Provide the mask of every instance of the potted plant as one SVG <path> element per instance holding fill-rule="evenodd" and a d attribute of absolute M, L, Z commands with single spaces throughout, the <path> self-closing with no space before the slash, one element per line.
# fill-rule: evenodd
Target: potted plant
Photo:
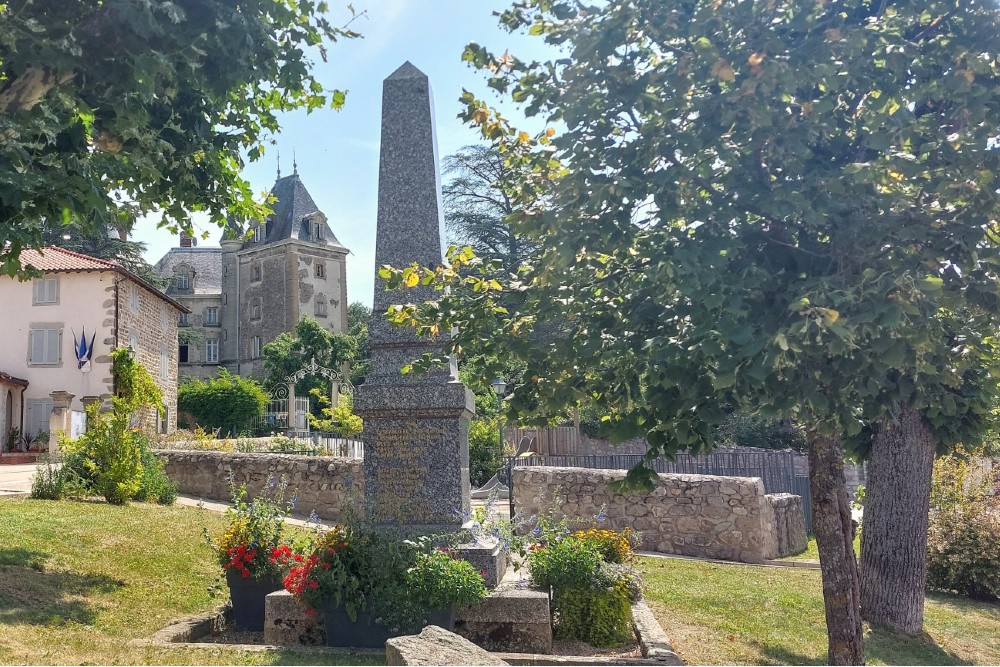
<path fill-rule="evenodd" d="M 284 581 L 286 589 L 311 610 L 323 610 L 328 646 L 381 647 L 388 638 L 417 631 L 428 624 L 438 624 L 453 628 L 453 607 L 477 602 L 487 595 L 483 576 L 467 561 L 451 557 L 450 552 L 434 549 L 431 539 L 405 540 L 390 531 L 362 529 L 349 523 L 318 535 L 310 550 L 302 562 L 292 566 Z"/>
<path fill-rule="evenodd" d="M 231 599 L 234 623 L 237 630 L 262 631 L 264 626 L 264 599 L 266 595 L 282 588 L 281 576 L 284 566 L 274 554 L 283 542 L 284 520 L 294 507 L 295 497 L 286 501 L 287 480 L 283 478 L 279 481 L 271 474 L 263 490 L 249 501 L 245 485 L 236 486 L 234 478 L 230 476 L 232 506 L 226 511 L 227 527 L 216 540 L 206 537 L 225 573 Z"/>

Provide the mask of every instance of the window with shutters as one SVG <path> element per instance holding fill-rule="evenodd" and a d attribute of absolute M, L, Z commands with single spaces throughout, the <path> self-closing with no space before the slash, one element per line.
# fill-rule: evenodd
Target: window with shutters
<path fill-rule="evenodd" d="M 58 303 L 58 291 L 59 283 L 58 278 L 39 278 L 33 280 L 33 305 L 49 305 Z"/>
<path fill-rule="evenodd" d="M 47 433 L 49 430 L 49 423 L 50 417 L 53 407 L 53 401 L 49 398 L 44 398 L 40 399 L 26 399 L 26 412 L 27 410 L 25 432 L 36 437 L 39 433 Z"/>
<path fill-rule="evenodd" d="M 315 316 L 320 317 L 327 317 L 327 304 L 324 298 L 320 297 L 315 302 Z"/>
<path fill-rule="evenodd" d="M 32 327 L 29 332 L 29 363 L 33 365 L 54 365 L 59 364 L 61 360 L 60 356 L 62 327 Z"/>
<path fill-rule="evenodd" d="M 130 289 L 130 307 L 133 312 L 138 312 L 139 308 L 139 292 L 137 287 L 133 285 Z"/>
<path fill-rule="evenodd" d="M 219 307 L 207 307 L 205 310 L 204 320 L 204 324 L 208 326 L 219 325 Z"/>
<path fill-rule="evenodd" d="M 254 336 L 251 340 L 251 358 L 254 359 L 261 357 L 262 343 L 262 337 L 258 336 Z"/>
<path fill-rule="evenodd" d="M 160 350 L 160 365 L 159 369 L 160 373 L 160 379 L 165 380 L 169 379 L 169 356 L 166 351 Z"/>
<path fill-rule="evenodd" d="M 219 339 L 206 339 L 206 352 L 205 359 L 206 363 L 217 364 L 219 360 Z"/>
<path fill-rule="evenodd" d="M 169 329 L 170 321 L 170 315 L 166 307 L 161 307 L 161 328 L 165 331 Z"/>

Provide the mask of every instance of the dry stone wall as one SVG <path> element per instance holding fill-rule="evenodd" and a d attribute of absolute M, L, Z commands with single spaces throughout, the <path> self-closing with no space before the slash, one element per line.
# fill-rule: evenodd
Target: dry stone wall
<path fill-rule="evenodd" d="M 603 507 L 607 518 L 604 527 L 616 530 L 632 529 L 641 533 L 641 549 L 664 553 L 756 563 L 781 555 L 775 523 L 775 510 L 765 493 L 762 481 L 757 478 L 670 474 L 660 474 L 652 491 L 623 494 L 611 491 L 607 485 L 623 479 L 627 471 L 552 467 L 514 468 L 513 477 L 515 507 L 527 516 L 549 513 L 586 520 L 596 517 Z M 801 521 L 801 539 L 805 540 L 804 521 Z M 795 512 L 790 504 L 787 512 Z"/>
<path fill-rule="evenodd" d="M 203 451 L 160 450 L 156 454 L 164 463 L 167 475 L 178 484 L 180 493 L 206 499 L 228 501 L 230 497 L 229 476 L 231 471 L 237 485 L 246 483 L 250 497 L 257 494 L 267 483 L 269 475 L 284 476 L 289 480 L 289 488 L 299 496 L 294 513 L 307 515 L 314 509 L 320 518 L 335 520 L 341 519 L 348 505 L 354 505 L 359 515 L 363 512 L 364 481 L 362 459 L 314 457 L 278 454 L 249 454 Z"/>

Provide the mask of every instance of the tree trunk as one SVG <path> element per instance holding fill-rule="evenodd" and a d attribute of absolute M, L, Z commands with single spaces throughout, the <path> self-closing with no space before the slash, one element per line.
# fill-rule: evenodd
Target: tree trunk
<path fill-rule="evenodd" d="M 905 407 L 896 421 L 883 420 L 876 424 L 868 461 L 868 482 L 866 488 L 860 568 L 862 617 L 871 623 L 885 626 L 896 632 L 915 635 L 922 631 L 927 564 L 927 544 L 930 489 L 934 458 L 936 449 L 930 427 L 918 412 Z"/>
<path fill-rule="evenodd" d="M 852 524 L 849 498 L 846 489 L 841 446 L 837 438 L 810 432 L 809 437 L 809 470 L 812 500 L 813 528 L 819 551 L 828 638 L 828 662 L 832 665 L 863 665 L 864 661 L 860 607 L 860 586 L 858 569 L 853 546 L 854 531 Z"/>

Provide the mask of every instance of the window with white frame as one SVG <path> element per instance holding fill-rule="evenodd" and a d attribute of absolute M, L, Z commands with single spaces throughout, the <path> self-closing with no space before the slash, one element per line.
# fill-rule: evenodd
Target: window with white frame
<path fill-rule="evenodd" d="M 190 276 L 186 273 L 179 273 L 175 275 L 175 285 L 178 290 L 186 290 L 190 289 Z"/>
<path fill-rule="evenodd" d="M 53 277 L 51 278 L 47 277 L 45 278 L 38 278 L 33 280 L 33 305 L 46 305 L 58 303 L 58 291 L 59 283 L 58 278 Z"/>
<path fill-rule="evenodd" d="M 61 361 L 61 346 L 62 328 L 58 326 L 46 326 L 32 327 L 29 331 L 29 363 L 33 365 L 55 365 Z"/>
<path fill-rule="evenodd" d="M 26 417 L 25 432 L 30 435 L 35 436 L 49 431 L 49 423 L 50 417 L 53 407 L 53 402 L 51 398 L 26 399 Z"/>
<path fill-rule="evenodd" d="M 218 364 L 219 360 L 219 339 L 206 339 L 206 352 L 205 359 L 206 363 Z"/>
<path fill-rule="evenodd" d="M 133 285 L 130 289 L 130 307 L 133 312 L 138 312 L 139 308 L 139 291 L 137 287 Z"/>
<path fill-rule="evenodd" d="M 170 318 L 168 309 L 164 306 L 165 307 L 161 307 L 161 329 L 165 331 L 169 328 Z"/>
<path fill-rule="evenodd" d="M 258 336 L 254 336 L 251 340 L 251 358 L 255 359 L 261 357 L 262 345 L 262 337 Z"/>
<path fill-rule="evenodd" d="M 315 302 L 315 316 L 320 317 L 327 317 L 327 304 L 324 297 L 318 297 Z"/>
<path fill-rule="evenodd" d="M 178 326 L 189 326 L 189 320 L 188 313 L 182 313 L 178 315 Z"/>
<path fill-rule="evenodd" d="M 208 307 L 205 309 L 204 322 L 205 325 L 219 325 L 219 307 Z"/>
<path fill-rule="evenodd" d="M 165 380 L 169 379 L 169 355 L 166 351 L 160 350 L 160 358 L 159 373 L 160 379 Z"/>

